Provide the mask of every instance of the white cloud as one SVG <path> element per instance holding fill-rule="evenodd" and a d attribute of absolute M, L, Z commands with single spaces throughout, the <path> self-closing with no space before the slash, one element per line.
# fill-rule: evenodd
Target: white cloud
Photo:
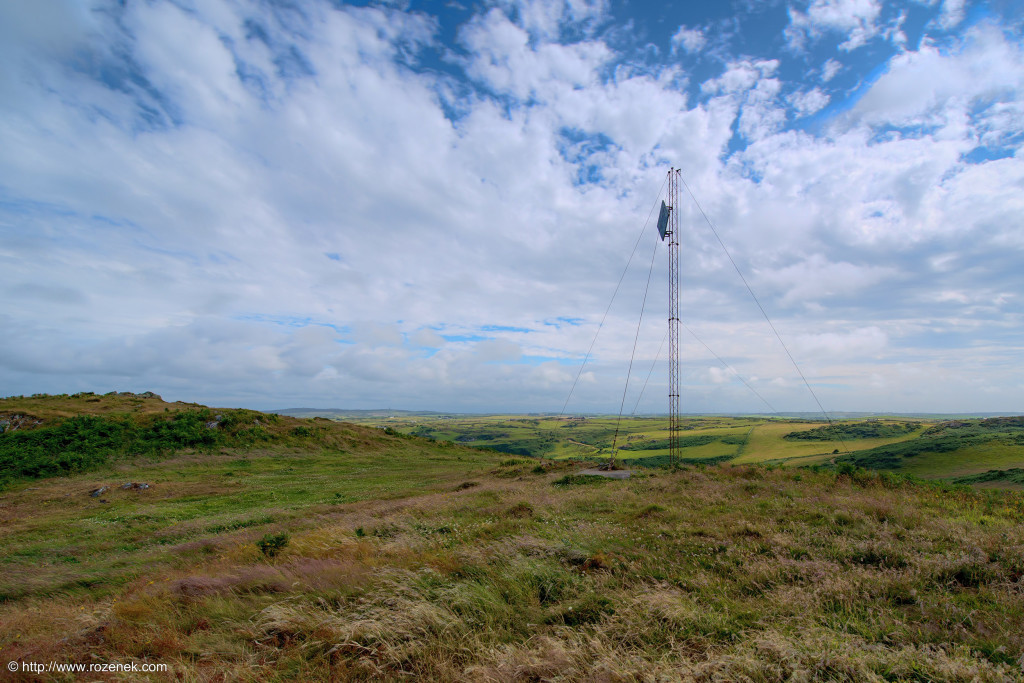
<path fill-rule="evenodd" d="M 518 361 L 522 356 L 522 349 L 518 344 L 504 339 L 494 339 L 478 342 L 475 346 L 475 350 L 480 360 L 487 362 L 512 361 Z"/>
<path fill-rule="evenodd" d="M 532 370 L 531 376 L 533 380 L 543 387 L 549 389 L 559 388 L 563 387 L 574 379 L 573 374 L 568 371 L 557 363 L 553 361 L 549 361 L 541 364 Z M 584 383 L 593 383 L 594 377 L 593 372 L 585 372 L 580 376 L 580 381 Z"/>
<path fill-rule="evenodd" d="M 800 302 L 816 301 L 837 296 L 850 296 L 868 287 L 878 284 L 893 274 L 884 268 L 865 265 L 856 265 L 845 262 L 829 262 L 818 253 L 807 259 L 795 264 L 775 269 L 760 276 L 762 281 L 784 291 L 781 301 L 788 304 Z"/>
<path fill-rule="evenodd" d="M 723 75 L 717 78 L 708 80 L 701 86 L 704 91 L 711 94 L 724 93 L 738 93 L 747 91 L 755 87 L 759 80 L 769 77 L 775 73 L 779 66 L 779 60 L 743 60 L 729 64 Z"/>
<path fill-rule="evenodd" d="M 445 339 L 434 331 L 428 328 L 424 328 L 417 331 L 412 335 L 411 339 L 414 344 L 421 347 L 434 348 L 440 348 L 446 343 Z"/>
<path fill-rule="evenodd" d="M 876 355 L 883 351 L 889 344 L 888 336 L 879 327 L 871 326 L 842 333 L 805 334 L 797 336 L 794 340 L 794 348 L 801 356 L 814 357 L 843 358 Z"/>
<path fill-rule="evenodd" d="M 804 136 L 791 134 L 776 136 L 754 145 L 742 156 L 762 178 L 757 203 L 763 207 L 770 196 L 782 205 L 771 210 L 785 217 L 780 225 L 758 233 L 767 245 L 774 241 L 786 244 L 814 238 L 818 230 L 829 233 L 828 239 L 851 245 L 910 245 L 964 228 L 963 223 L 956 227 L 942 218 L 953 196 L 965 198 L 960 192 L 950 193 L 960 162 L 960 155 L 970 147 L 961 140 L 939 141 L 929 138 L 881 141 L 870 145 L 868 132 L 858 129 L 836 137 L 825 145 Z"/>
<path fill-rule="evenodd" d="M 706 93 L 726 95 L 739 106 L 740 112 L 738 129 L 745 138 L 751 141 L 762 139 L 779 129 L 785 121 L 786 112 L 778 98 L 782 85 L 780 80 L 773 77 L 779 66 L 778 60 L 743 60 L 729 64 L 725 72 L 717 78 L 705 82 L 701 87 Z"/>
<path fill-rule="evenodd" d="M 786 116 L 784 107 L 779 106 L 778 97 L 782 87 L 781 81 L 773 78 L 766 78 L 758 81 L 757 85 L 746 94 L 743 104 L 738 127 L 741 134 L 749 141 L 756 141 L 764 138 L 775 132 L 782 127 Z"/>
<path fill-rule="evenodd" d="M 862 46 L 881 31 L 876 22 L 881 11 L 881 4 L 876 0 L 812 0 L 805 13 L 790 8 L 790 22 L 785 31 L 788 42 L 793 48 L 802 49 L 808 39 L 816 40 L 827 32 L 836 32 L 845 36 L 845 41 L 839 45 L 839 50 L 850 51 Z"/>
<path fill-rule="evenodd" d="M 545 40 L 557 40 L 560 31 L 564 25 L 572 25 L 576 27 L 591 28 L 599 24 L 606 18 L 608 10 L 608 0 L 500 0 L 497 4 L 503 8 L 507 14 L 514 14 L 518 16 L 519 24 L 530 34 Z"/>
<path fill-rule="evenodd" d="M 237 77 L 234 59 L 213 28 L 170 3 L 151 5 L 134 5 L 127 14 L 125 22 L 134 35 L 135 57 L 150 77 L 149 81 L 177 106 L 189 114 L 197 123 L 206 124 L 234 120 L 248 99 Z M 189 45 L 187 50 L 182 50 L 182 45 Z"/>
<path fill-rule="evenodd" d="M 949 30 L 954 28 L 962 22 L 964 17 L 965 11 L 966 0 L 943 0 L 940 14 L 938 22 L 942 29 Z"/>
<path fill-rule="evenodd" d="M 728 383 L 734 380 L 736 376 L 735 370 L 723 368 L 715 366 L 712 366 L 707 369 L 708 380 L 715 384 L 721 384 Z"/>
<path fill-rule="evenodd" d="M 833 79 L 843 67 L 841 63 L 833 59 L 829 59 L 821 66 L 821 81 L 827 83 Z"/>
<path fill-rule="evenodd" d="M 700 52 L 706 44 L 707 40 L 702 30 L 695 28 L 689 28 L 682 24 L 671 39 L 671 47 L 673 53 L 681 48 L 684 52 L 692 54 Z"/>
<path fill-rule="evenodd" d="M 829 103 L 830 97 L 818 88 L 815 88 L 807 91 L 793 93 L 786 97 L 787 101 L 795 110 L 797 117 L 804 117 L 819 111 Z"/>
<path fill-rule="evenodd" d="M 595 83 L 597 79 L 597 71 L 611 56 L 605 44 L 598 42 L 584 42 L 568 45 L 553 43 L 530 44 L 528 31 L 516 25 L 502 12 L 495 8 L 479 19 L 471 23 L 461 31 L 461 38 L 472 55 L 467 72 L 497 92 L 512 94 L 522 99 L 535 95 L 546 98 L 563 89 L 569 89 Z"/>
<path fill-rule="evenodd" d="M 949 112 L 981 100 L 987 105 L 1002 98 L 1016 98 L 1024 86 L 1024 56 L 1019 45 L 1011 45 L 997 30 L 983 26 L 971 31 L 963 50 L 952 54 L 945 54 L 936 48 L 925 45 L 919 50 L 898 55 L 891 60 L 887 72 L 880 77 L 857 103 L 852 114 L 870 123 L 893 123 L 899 125 L 940 123 L 949 120 Z"/>

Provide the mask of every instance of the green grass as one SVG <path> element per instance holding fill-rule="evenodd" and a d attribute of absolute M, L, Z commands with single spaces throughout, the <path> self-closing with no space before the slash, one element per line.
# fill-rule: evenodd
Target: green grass
<path fill-rule="evenodd" d="M 69 446 L 80 452 L 97 452 L 107 456 L 89 463 L 88 472 L 41 480 L 7 474 L 8 490 L 2 494 L 2 535 L 5 551 L 0 558 L 0 600 L 41 592 L 94 593 L 118 589 L 145 568 L 175 567 L 182 559 L 174 549 L 184 546 L 213 547 L 217 538 L 254 534 L 274 525 L 299 524 L 306 514 L 329 514 L 337 505 L 366 500 L 384 500 L 445 488 L 493 466 L 494 458 L 480 451 L 323 421 L 309 421 L 245 411 L 209 411 L 229 424 L 216 434 L 202 423 L 200 435 L 217 439 L 223 445 L 212 447 L 185 439 L 176 450 L 173 441 L 161 440 L 159 449 L 140 454 L 136 437 L 130 449 L 119 448 L 130 426 L 108 431 L 105 426 L 130 421 L 130 416 L 57 417 L 45 411 L 46 399 L 36 399 L 35 412 L 46 416 L 43 424 L 31 430 L 0 434 L 0 445 L 22 443 L 27 435 L 52 449 L 52 457 L 58 461 Z M 176 435 L 175 424 L 194 425 L 194 416 L 206 417 L 206 409 L 190 405 L 176 412 L 151 411 L 151 433 Z M 279 437 L 259 441 L 258 446 L 246 446 L 230 430 L 247 429 L 254 414 Z M 99 434 L 93 444 L 76 444 L 67 437 L 85 423 L 88 435 Z M 134 481 L 150 484 L 147 490 L 124 490 L 121 486 Z M 315 436 L 292 436 L 295 426 L 305 426 Z M 241 413 L 246 418 L 241 426 L 223 419 Z M 28 412 L 8 398 L 6 408 L 14 403 L 20 414 Z M 64 397 L 53 397 L 49 403 L 68 403 Z M 103 487 L 107 490 L 94 498 L 90 492 Z M 406 477 L 412 467 L 418 476 Z"/>
<path fill-rule="evenodd" d="M 869 472 L 837 473 L 727 466 L 614 480 L 558 472 L 527 481 L 496 476 L 497 470 L 518 466 L 494 460 L 473 472 L 477 487 L 452 485 L 465 470 L 424 492 L 403 489 L 392 501 L 368 499 L 324 508 L 314 501 L 263 525 L 218 534 L 163 551 L 170 559 L 135 566 L 132 580 L 103 584 L 111 568 L 93 564 L 96 539 L 81 539 L 77 587 L 41 587 L 7 600 L 0 613 L 0 647 L 6 655 L 167 662 L 178 675 L 257 680 L 412 678 L 424 680 L 550 679 L 583 680 L 602 670 L 611 679 L 711 677 L 726 680 L 784 681 L 794 677 L 824 680 L 1019 680 L 1024 646 L 1024 600 L 1015 586 L 1024 573 L 1024 497 L 1010 493 L 977 493 L 965 488 L 945 489 Z M 393 471 L 393 485 L 431 461 L 426 450 Z M 144 551 L 112 548 L 106 552 L 124 557 Z M 65 526 L 50 520 L 49 541 Z M 272 555 L 259 549 L 264 541 L 277 547 Z M 34 617 L 41 608 L 51 617 L 44 623 Z M 53 562 L 40 551 L 30 561 Z"/>
<path fill-rule="evenodd" d="M 24 595 L 26 591 L 77 591 L 84 573 L 90 578 L 90 588 L 117 588 L 143 568 L 173 566 L 181 559 L 167 549 L 212 542 L 238 531 L 243 537 L 276 525 L 301 524 L 306 515 L 329 514 L 337 505 L 366 500 L 384 500 L 445 488 L 493 464 L 490 458 L 464 448 L 462 459 L 439 459 L 433 450 L 394 444 L 387 459 L 374 452 L 354 456 L 329 450 L 316 454 L 282 451 L 264 451 L 241 456 L 189 457 L 134 467 L 129 470 L 111 469 L 19 487 L 3 496 L 11 517 L 5 516 L 4 535 L 5 552 L 0 564 L 6 570 L 0 578 L 0 598 Z M 146 491 L 122 490 L 121 483 L 140 480 L 151 485 Z M 106 484 L 109 488 L 101 497 L 92 498 L 88 492 Z M 415 466 L 417 477 L 402 477 Z M 74 567 L 65 558 L 74 558 Z M 53 530 L 63 530 L 54 538 Z"/>
<path fill-rule="evenodd" d="M 519 457 L 356 426 L 280 418 L 281 443 L 177 450 L 154 457 L 113 457 L 89 472 L 15 482 L 0 494 L 0 650 L 7 660 L 161 662 L 182 680 L 700 680 L 991 681 L 1024 680 L 1024 593 L 1024 495 L 859 469 L 844 461 L 834 470 L 732 464 L 643 470 L 625 481 L 580 475 L 580 465 L 564 460 Z M 794 424 L 758 422 L 747 441 L 750 425 L 715 417 L 692 425 L 687 436 L 702 436 L 687 451 L 722 446 L 748 454 L 762 425 L 794 430 Z M 314 442 L 287 441 L 298 426 L 323 430 Z M 632 442 L 663 439 L 658 425 L 648 422 Z M 999 472 L 969 482 L 980 486 L 1013 479 L 1017 472 Z M 146 490 L 119 488 L 125 482 L 149 482 Z M 540 420 L 533 428 L 563 429 Z"/>

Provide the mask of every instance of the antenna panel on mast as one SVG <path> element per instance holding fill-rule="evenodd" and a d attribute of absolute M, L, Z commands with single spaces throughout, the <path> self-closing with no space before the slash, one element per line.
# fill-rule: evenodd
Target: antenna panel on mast
<path fill-rule="evenodd" d="M 670 209 L 663 200 L 662 202 L 660 212 L 657 224 L 657 226 L 662 242 L 666 238 L 670 211 Z"/>

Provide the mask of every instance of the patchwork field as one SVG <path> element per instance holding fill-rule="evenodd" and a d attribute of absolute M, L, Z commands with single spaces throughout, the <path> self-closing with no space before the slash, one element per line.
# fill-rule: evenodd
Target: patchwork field
<path fill-rule="evenodd" d="M 1010 418 L 959 420 L 894 417 L 835 421 L 833 430 L 822 421 L 755 417 L 700 416 L 683 418 L 680 439 L 684 464 L 731 462 L 737 464 L 758 463 L 789 466 L 809 466 L 848 461 L 862 467 L 892 471 L 919 477 L 950 479 L 1024 467 L 1024 437 L 1018 436 L 1021 427 Z M 626 466 L 659 466 L 667 463 L 668 420 L 664 417 L 636 417 L 620 419 L 604 416 L 415 415 L 344 416 L 348 420 L 370 426 L 522 456 L 593 461 L 607 460 L 612 454 Z M 911 457 L 882 458 L 879 449 L 900 444 Z M 989 479 L 985 485 L 1020 486 L 1013 478 L 1004 478 L 996 485 Z M 946 435 L 939 451 L 932 445 L 944 429 Z M 966 425 L 953 431 L 942 426 L 951 424 Z"/>

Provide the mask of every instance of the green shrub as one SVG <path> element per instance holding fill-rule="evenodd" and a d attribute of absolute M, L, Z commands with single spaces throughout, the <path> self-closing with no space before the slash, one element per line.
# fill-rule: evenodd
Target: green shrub
<path fill-rule="evenodd" d="M 782 438 L 789 440 L 835 441 L 841 439 L 881 438 L 901 436 L 912 433 L 922 425 L 916 422 L 898 423 L 867 421 L 847 424 L 838 424 L 825 426 L 808 430 L 791 432 L 787 434 Z"/>
<path fill-rule="evenodd" d="M 129 456 L 150 456 L 171 453 L 184 449 L 207 451 L 217 447 L 249 444 L 273 439 L 273 435 L 261 425 L 252 426 L 256 421 L 269 417 L 257 412 L 244 410 L 215 412 L 206 408 L 141 417 L 79 416 L 53 421 L 30 430 L 7 431 L 0 434 L 0 470 L 7 481 L 63 475 L 96 469 L 112 459 Z M 229 427 L 248 425 L 232 432 Z"/>
<path fill-rule="evenodd" d="M 256 545 L 265 557 L 272 557 L 288 545 L 289 536 L 286 532 L 275 534 L 266 534 L 260 540 L 256 541 Z"/>

